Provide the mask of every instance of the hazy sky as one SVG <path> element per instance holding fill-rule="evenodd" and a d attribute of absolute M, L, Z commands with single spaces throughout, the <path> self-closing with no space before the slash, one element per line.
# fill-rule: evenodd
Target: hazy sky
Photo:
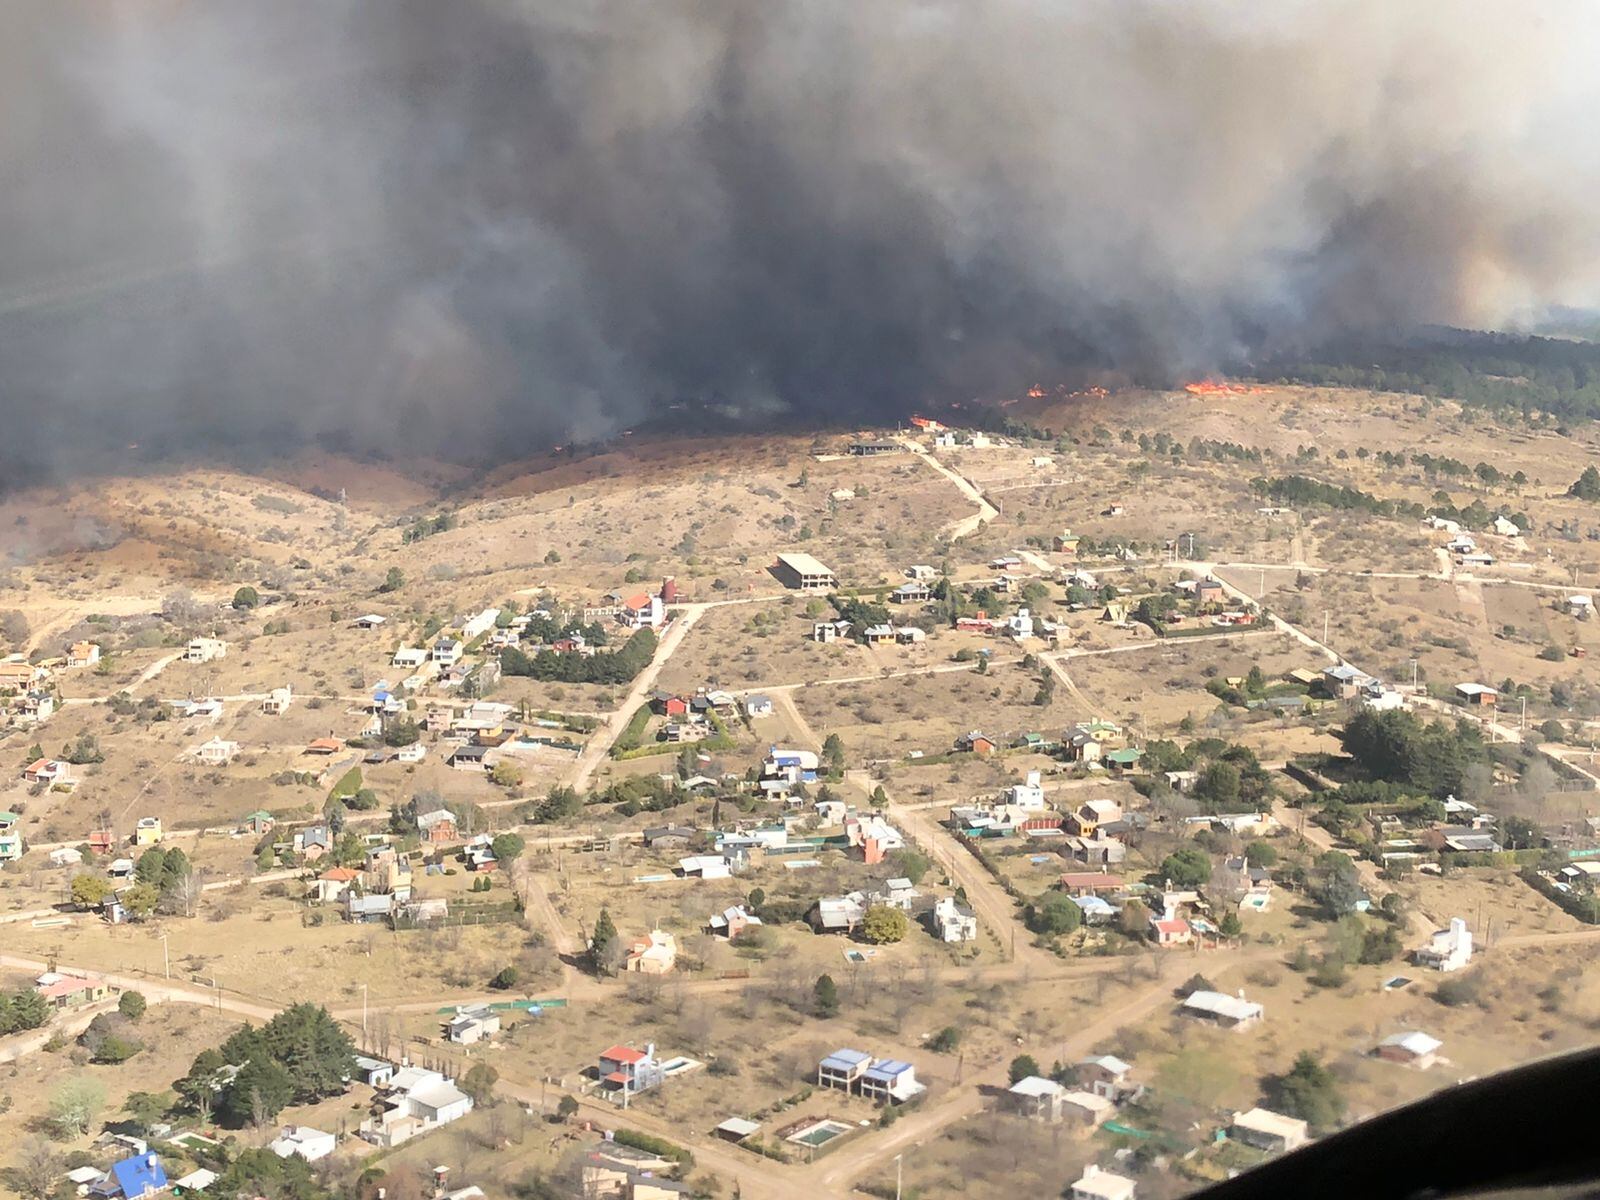
<path fill-rule="evenodd" d="M 1195 0 L 661 0 L 10 0 L 0 23 L 0 466 L 86 462 L 108 445 L 252 449 L 317 438 L 358 449 L 490 454 L 606 433 L 680 397 L 719 397 L 745 410 L 867 414 L 1095 374 L 1160 381 L 1199 372 L 1256 348 L 1362 326 L 1508 323 L 1550 304 L 1597 301 L 1600 10 L 1589 0 L 1399 4 L 1389 0 L 1277 0 L 1265 6 Z"/>

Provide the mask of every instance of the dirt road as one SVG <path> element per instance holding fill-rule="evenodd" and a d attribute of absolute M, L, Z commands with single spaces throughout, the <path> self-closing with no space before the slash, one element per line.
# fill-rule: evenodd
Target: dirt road
<path fill-rule="evenodd" d="M 999 510 L 989 502 L 977 485 L 938 459 L 919 443 L 909 438 L 900 438 L 901 443 L 955 485 L 960 492 L 978 506 L 978 511 L 971 516 L 954 521 L 943 528 L 940 533 L 955 542 L 975 532 L 983 525 L 999 515 Z"/>

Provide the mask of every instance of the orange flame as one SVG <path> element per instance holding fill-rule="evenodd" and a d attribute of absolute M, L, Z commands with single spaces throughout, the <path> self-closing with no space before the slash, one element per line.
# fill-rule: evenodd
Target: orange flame
<path fill-rule="evenodd" d="M 1266 388 L 1231 383 L 1223 381 L 1203 380 L 1186 383 L 1182 389 L 1190 394 L 1198 396 L 1233 395 L 1247 395 L 1262 394 L 1266 392 Z"/>

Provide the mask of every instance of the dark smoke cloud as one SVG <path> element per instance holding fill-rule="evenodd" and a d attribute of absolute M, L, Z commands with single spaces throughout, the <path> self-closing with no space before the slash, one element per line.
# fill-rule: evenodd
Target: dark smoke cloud
<path fill-rule="evenodd" d="M 1597 239 L 1595 107 L 1600 15 L 1590 0 L 1409 5 L 1386 0 L 979 0 L 9 0 L 0 24 L 0 468 L 85 467 L 104 449 L 139 442 L 142 453 L 268 452 L 313 439 L 356 450 L 480 456 L 605 435 L 679 400 L 716 400 L 758 418 L 791 411 L 830 420 L 1093 375 L 1165 382 L 1270 344 L 1372 325 L 1498 322 L 1545 303 L 1593 301 Z"/>

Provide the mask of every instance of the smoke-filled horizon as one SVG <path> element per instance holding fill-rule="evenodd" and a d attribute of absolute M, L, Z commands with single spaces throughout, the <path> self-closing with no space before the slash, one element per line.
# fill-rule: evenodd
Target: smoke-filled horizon
<path fill-rule="evenodd" d="M 1421 323 L 1499 326 L 1551 304 L 1593 304 L 1600 258 L 1599 157 L 1589 123 L 1600 95 L 1600 13 L 1582 0 L 1396 5 L 1387 0 L 1286 0 L 1248 7 L 1214 0 L 664 0 L 13 0 L 0 17 L 0 467 L 8 472 L 85 468 L 111 447 L 256 453 L 315 440 L 354 450 L 477 458 L 606 435 L 679 400 L 716 400 L 743 414 L 844 420 L 1069 380 L 1177 381 L 1274 346 Z"/>

